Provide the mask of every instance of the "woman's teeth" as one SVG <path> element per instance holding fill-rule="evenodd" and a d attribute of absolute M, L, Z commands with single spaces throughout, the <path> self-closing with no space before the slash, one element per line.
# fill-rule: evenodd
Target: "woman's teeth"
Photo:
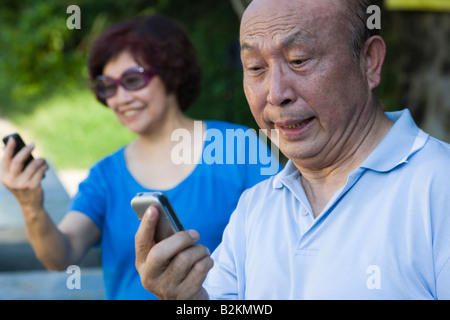
<path fill-rule="evenodd" d="M 137 114 L 139 111 L 140 113 L 140 109 L 132 109 L 134 110 L 129 110 L 123 113 L 125 117 L 126 115 L 127 117 L 130 116 Z"/>

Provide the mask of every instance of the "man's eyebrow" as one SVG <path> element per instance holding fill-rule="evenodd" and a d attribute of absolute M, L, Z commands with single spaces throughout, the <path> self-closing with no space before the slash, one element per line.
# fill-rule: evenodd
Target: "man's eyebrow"
<path fill-rule="evenodd" d="M 289 47 L 296 44 L 299 44 L 313 41 L 316 37 L 310 33 L 308 32 L 298 32 L 294 34 L 289 36 L 285 39 L 281 41 L 281 46 L 284 47 Z"/>
<path fill-rule="evenodd" d="M 307 43 L 312 41 L 317 38 L 312 34 L 308 32 L 305 32 L 301 31 L 287 37 L 280 42 L 282 48 L 286 48 L 296 44 Z M 256 49 L 256 47 L 249 43 L 244 41 L 240 46 L 241 53 L 242 52 L 248 50 L 252 50 Z"/>
<path fill-rule="evenodd" d="M 245 50 L 250 50 L 254 49 L 254 47 L 248 43 L 244 42 L 244 43 L 240 45 L 240 48 L 241 52 Z"/>

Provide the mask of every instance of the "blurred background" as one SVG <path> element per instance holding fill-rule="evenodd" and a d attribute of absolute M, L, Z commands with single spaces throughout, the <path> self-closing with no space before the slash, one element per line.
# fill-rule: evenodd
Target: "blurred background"
<path fill-rule="evenodd" d="M 203 70 L 203 92 L 189 113 L 193 117 L 222 119 L 255 126 L 243 93 L 238 41 L 240 16 L 249 0 L 159 0 L 105 1 L 79 0 L 60 1 L 26 0 L 0 0 L 0 117 L 7 119 L 31 132 L 34 141 L 39 144 L 47 158 L 51 159 L 57 168 L 84 168 L 133 138 L 132 134 L 120 126 L 111 112 L 97 103 L 90 91 L 85 63 L 92 42 L 101 31 L 115 22 L 144 14 L 162 13 L 181 21 L 187 26 L 198 53 Z M 382 5 L 382 34 L 388 42 L 388 54 L 379 93 L 386 109 L 392 110 L 410 107 L 415 119 L 428 133 L 450 142 L 450 0 L 386 0 Z M 81 11 L 81 29 L 67 29 L 66 22 L 70 15 L 66 11 L 69 5 L 78 5 Z M 414 3 L 409 6 L 400 4 Z"/>
<path fill-rule="evenodd" d="M 132 140 L 134 136 L 117 122 L 113 113 L 96 101 L 90 90 L 86 66 L 86 60 L 92 43 L 102 30 L 119 21 L 145 14 L 161 13 L 185 23 L 198 54 L 203 71 L 203 89 L 199 98 L 188 112 L 191 116 L 204 119 L 217 119 L 236 122 L 256 128 L 243 92 L 238 37 L 241 14 L 251 0 L 141 0 L 119 1 L 67 0 L 0 0 L 0 134 L 18 131 L 24 136 L 27 143 L 34 141 L 37 146 L 35 153 L 48 159 L 56 173 L 48 173 L 49 206 L 54 206 L 56 223 L 85 172 L 94 162 Z M 421 128 L 439 139 L 450 142 L 450 0 L 386 0 L 377 2 L 381 9 L 381 33 L 387 43 L 387 53 L 382 82 L 378 92 L 386 110 L 398 110 L 408 107 Z M 12 214 L 7 210 L 13 201 L 0 191 L 0 271 L 14 271 L 30 269 L 42 269 L 37 261 L 23 260 L 24 255 L 32 257 L 32 250 L 27 244 L 23 229 L 19 228 L 20 223 L 6 223 Z M 0 273 L 0 298 L 55 297 L 43 294 L 56 290 L 48 286 L 51 281 L 42 272 L 32 279 L 27 275 L 24 280 Z M 81 29 L 69 29 L 66 22 L 72 14 L 66 12 L 70 4 L 80 7 Z M 31 283 L 36 280 L 34 292 L 29 285 L 15 296 L 9 284 Z M 63 287 L 67 275 L 59 274 L 57 288 Z M 71 172 L 80 173 L 66 183 L 66 175 Z M 91 295 L 87 294 L 77 298 L 102 297 L 101 293 Z M 99 266 L 94 254 L 92 265 Z M 101 273 L 94 273 L 93 277 L 101 278 Z M 58 176 L 63 180 L 63 185 L 59 184 Z"/>
<path fill-rule="evenodd" d="M 193 117 L 224 119 L 254 125 L 242 91 L 238 40 L 239 20 L 229 0 L 212 1 L 204 0 L 164 0 L 104 1 L 72 0 L 66 1 L 0 0 L 0 116 L 32 132 L 33 141 L 39 144 L 45 156 L 51 160 L 57 168 L 74 168 L 91 166 L 93 162 L 131 140 L 133 136 L 117 122 L 114 115 L 96 101 L 89 89 L 86 61 L 92 41 L 106 28 L 119 21 L 133 18 L 141 14 L 161 13 L 182 21 L 187 27 L 197 50 L 203 70 L 203 92 L 189 113 Z M 81 29 L 69 30 L 66 25 L 69 16 L 66 12 L 68 5 L 78 5 L 81 11 Z"/>

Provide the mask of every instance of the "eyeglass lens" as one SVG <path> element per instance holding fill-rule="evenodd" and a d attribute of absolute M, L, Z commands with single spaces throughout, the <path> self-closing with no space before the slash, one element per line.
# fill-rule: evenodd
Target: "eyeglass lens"
<path fill-rule="evenodd" d="M 120 79 L 114 79 L 110 77 L 104 76 L 100 76 L 97 78 L 96 91 L 99 96 L 104 99 L 110 98 L 116 94 L 117 88 L 119 84 L 124 88 L 129 91 L 134 91 L 139 90 L 146 86 L 152 76 L 148 71 L 144 71 L 141 67 L 139 70 L 131 69 L 124 72 Z"/>

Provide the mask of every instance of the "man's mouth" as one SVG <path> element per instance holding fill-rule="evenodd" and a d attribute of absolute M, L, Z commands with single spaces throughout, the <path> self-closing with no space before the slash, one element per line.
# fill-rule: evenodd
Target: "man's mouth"
<path fill-rule="evenodd" d="M 304 120 L 298 121 L 289 121 L 276 123 L 277 127 L 278 127 L 281 129 L 298 129 L 306 127 L 314 118 L 315 117 L 311 117 Z"/>

